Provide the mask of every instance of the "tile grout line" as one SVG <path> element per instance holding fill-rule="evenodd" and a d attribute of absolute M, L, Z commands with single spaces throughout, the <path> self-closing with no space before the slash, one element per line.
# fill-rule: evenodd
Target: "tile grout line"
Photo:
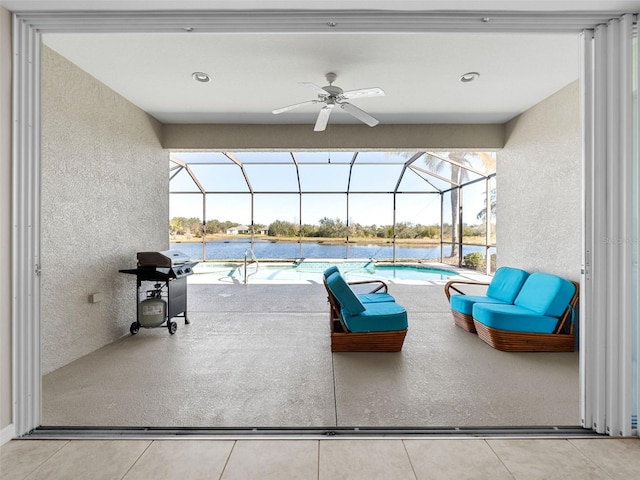
<path fill-rule="evenodd" d="M 589 457 L 575 444 L 569 439 L 564 440 L 584 459 L 585 463 L 588 463 L 595 467 L 597 470 L 605 474 L 609 478 L 614 478 L 609 474 L 608 470 L 598 464 Z"/>
<path fill-rule="evenodd" d="M 320 480 L 320 452 L 321 444 L 320 440 L 317 440 L 317 480 Z"/>
<path fill-rule="evenodd" d="M 64 442 L 64 443 L 61 447 L 51 454 L 51 455 L 36 466 L 28 473 L 23 477 L 26 480 L 31 476 L 55 456 L 63 449 L 68 446 L 71 442 L 71 440 L 68 440 Z"/>
<path fill-rule="evenodd" d="M 414 475 L 415 480 L 418 480 L 418 477 L 410 455 L 406 447 L 406 444 L 404 439 L 399 440 L 401 441 L 403 448 L 406 454 L 413 473 Z"/>
<path fill-rule="evenodd" d="M 237 444 L 238 440 L 233 440 L 233 445 L 229 453 L 225 462 L 225 464 L 220 474 L 219 480 L 222 480 L 223 477 L 229 462 L 232 454 Z"/>
<path fill-rule="evenodd" d="M 517 480 L 517 479 L 514 473 L 510 470 L 501 457 L 497 453 L 492 446 L 488 441 L 488 440 L 485 439 L 483 440 L 488 447 L 495 456 L 504 467 L 511 477 L 515 480 Z"/>
<path fill-rule="evenodd" d="M 124 474 L 121 478 L 121 480 L 125 480 L 127 476 L 139 461 L 142 457 L 149 449 L 154 442 L 155 444 L 155 440 L 151 440 L 144 450 L 141 453 L 137 458 L 131 465 Z"/>

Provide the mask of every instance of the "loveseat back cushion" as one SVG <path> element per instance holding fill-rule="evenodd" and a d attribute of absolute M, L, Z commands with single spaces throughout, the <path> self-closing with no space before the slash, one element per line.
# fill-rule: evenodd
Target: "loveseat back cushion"
<path fill-rule="evenodd" d="M 487 290 L 486 296 L 496 299 L 504 303 L 513 304 L 519 292 L 529 275 L 529 273 L 521 269 L 510 267 L 499 267 L 496 271 L 492 280 Z"/>
<path fill-rule="evenodd" d="M 507 302 L 486 296 L 460 295 L 452 295 L 450 299 L 450 308 L 464 315 L 472 315 L 472 310 L 475 303 L 497 303 L 502 304 Z"/>
<path fill-rule="evenodd" d="M 381 302 L 377 303 L 367 304 L 366 310 L 357 315 L 351 315 L 343 308 L 342 315 L 343 321 L 348 330 L 353 333 L 358 333 L 388 331 L 397 331 L 406 330 L 408 326 L 407 312 L 404 307 L 394 302 Z"/>
<path fill-rule="evenodd" d="M 575 288 L 574 284 L 558 276 L 546 273 L 537 272 L 530 274 L 515 300 L 514 304 L 531 310 L 541 315 L 556 317 L 562 316 L 575 292 Z"/>
<path fill-rule="evenodd" d="M 340 273 L 341 272 L 333 272 L 327 279 L 327 286 L 333 295 L 340 304 L 342 308 L 352 315 L 356 315 L 366 310 L 365 307 Z"/>

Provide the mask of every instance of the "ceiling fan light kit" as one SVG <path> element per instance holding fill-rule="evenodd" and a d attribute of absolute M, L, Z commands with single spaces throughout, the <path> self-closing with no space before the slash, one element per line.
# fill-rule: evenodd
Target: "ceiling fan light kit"
<path fill-rule="evenodd" d="M 341 88 L 332 84 L 337 78 L 337 74 L 330 72 L 325 75 L 326 81 L 330 84 L 322 87 L 310 82 L 301 82 L 301 84 L 308 86 L 316 91 L 318 98 L 316 99 L 287 106 L 272 111 L 273 114 L 280 114 L 303 106 L 321 103 L 326 104 L 319 112 L 313 131 L 324 131 L 328 123 L 332 111 L 336 105 L 357 119 L 371 127 L 375 126 L 380 122 L 369 114 L 358 107 L 345 100 L 368 97 L 381 96 L 385 95 L 384 91 L 380 88 L 376 87 L 345 91 Z"/>

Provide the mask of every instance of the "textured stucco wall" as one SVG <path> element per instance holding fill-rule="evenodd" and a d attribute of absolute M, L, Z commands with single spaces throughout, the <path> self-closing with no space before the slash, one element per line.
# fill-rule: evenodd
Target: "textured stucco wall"
<path fill-rule="evenodd" d="M 499 224 L 497 235 L 499 265 L 517 266 L 532 271 L 547 271 L 575 281 L 580 280 L 581 260 L 581 135 L 579 97 L 579 83 L 574 82 L 508 123 L 506 130 L 506 144 L 504 150 L 498 153 L 497 198 Z"/>
<path fill-rule="evenodd" d="M 118 269 L 135 267 L 135 252 L 145 250 L 166 250 L 168 246 L 168 153 L 162 149 L 159 137 L 160 123 L 51 50 L 44 46 L 42 58 L 42 255 L 42 366 L 44 375 L 128 333 L 128 327 L 135 318 L 135 277 L 118 273 Z M 89 303 L 89 294 L 100 292 L 105 298 L 99 303 Z"/>
<path fill-rule="evenodd" d="M 470 150 L 494 150 L 504 147 L 504 124 L 483 124 L 479 125 L 459 124 L 389 125 L 379 125 L 374 128 L 363 125 L 332 125 L 324 132 L 314 132 L 311 125 L 254 125 L 164 124 L 163 129 L 163 145 L 169 149 L 206 149 L 228 151 L 251 149 L 316 150 L 323 149 L 370 150 L 391 149 L 404 150 L 421 149 L 444 150 L 451 148 Z"/>
<path fill-rule="evenodd" d="M 10 250 L 11 226 L 11 95 L 11 14 L 0 6 L 0 247 L 6 256 Z M 9 268 L 3 268 L 0 272 L 0 431 L 12 424 L 12 389 L 11 370 L 12 366 L 11 337 L 11 273 Z"/>

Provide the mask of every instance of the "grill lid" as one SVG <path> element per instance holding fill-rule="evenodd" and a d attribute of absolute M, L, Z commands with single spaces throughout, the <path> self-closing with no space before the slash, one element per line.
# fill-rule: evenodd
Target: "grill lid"
<path fill-rule="evenodd" d="M 177 250 L 165 250 L 167 251 L 149 252 L 138 252 L 137 257 L 138 267 L 149 267 L 172 268 L 190 263 L 190 258 L 185 254 Z"/>

